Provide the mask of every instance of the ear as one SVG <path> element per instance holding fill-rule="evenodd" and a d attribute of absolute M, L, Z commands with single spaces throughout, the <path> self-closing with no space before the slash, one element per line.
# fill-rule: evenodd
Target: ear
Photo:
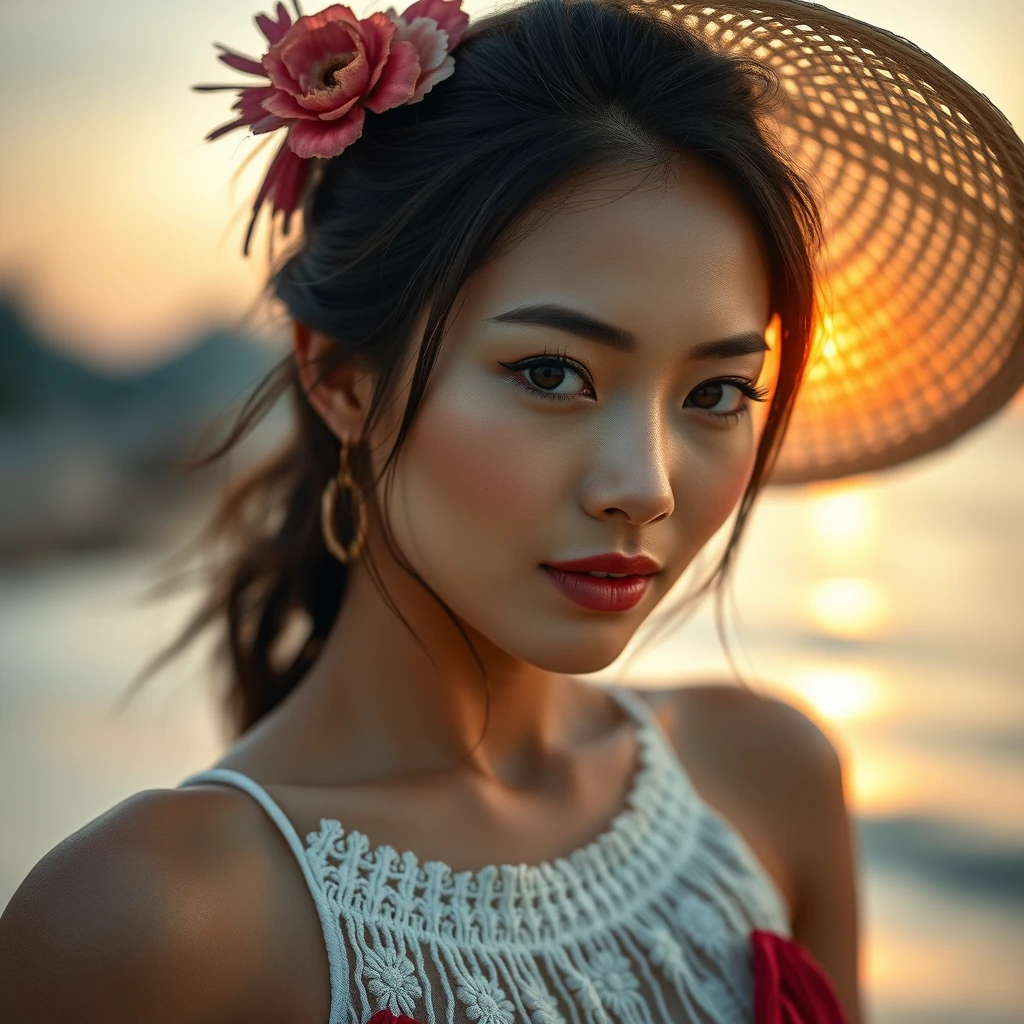
<path fill-rule="evenodd" d="M 299 379 L 309 401 L 335 436 L 355 444 L 359 443 L 372 392 L 373 381 L 371 372 L 347 363 L 325 371 L 326 361 L 334 349 L 335 343 L 326 336 L 296 321 L 294 325 L 294 348 Z"/>

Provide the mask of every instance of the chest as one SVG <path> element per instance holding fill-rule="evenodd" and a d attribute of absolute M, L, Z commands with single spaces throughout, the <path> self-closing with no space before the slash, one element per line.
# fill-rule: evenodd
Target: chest
<path fill-rule="evenodd" d="M 793 881 L 763 803 L 748 783 L 736 785 L 701 757 L 701 746 L 690 740 L 674 749 L 708 812 L 696 844 L 704 859 L 691 865 L 694 885 L 681 884 L 654 903 L 618 887 L 616 879 L 595 880 L 596 911 L 602 925 L 630 907 L 651 904 L 619 930 L 599 928 L 584 942 L 553 944 L 546 959 L 519 954 L 488 959 L 496 944 L 473 954 L 473 942 L 414 946 L 381 927 L 342 935 L 355 919 L 325 926 L 290 847 L 262 812 L 253 817 L 253 839 L 268 859 L 251 896 L 263 909 L 260 927 L 246 937 L 252 958 L 263 966 L 246 996 L 246 1020 L 329 1021 L 340 972 L 345 977 L 346 999 L 361 1023 L 380 1007 L 442 1024 L 560 1024 L 587 1020 L 586 1005 L 622 1020 L 651 1024 L 642 1007 L 665 1007 L 672 1024 L 749 1020 L 749 929 L 754 926 L 783 927 L 792 917 Z M 336 891 L 347 884 L 329 852 L 342 850 L 338 835 L 316 837 L 323 818 L 336 818 L 388 847 L 419 850 L 422 865 L 435 858 L 479 886 L 472 869 L 479 864 L 551 862 L 565 849 L 577 849 L 615 815 L 625 796 L 609 780 L 628 778 L 625 761 L 636 755 L 625 743 L 619 765 L 607 750 L 580 774 L 595 787 L 588 794 L 572 788 L 572 780 L 553 786 L 548 818 L 537 816 L 538 801 L 528 800 L 530 814 L 517 821 L 514 808 L 503 807 L 496 821 L 466 837 L 464 821 L 480 822 L 482 816 L 457 798 L 447 806 L 433 804 L 427 791 L 381 801 L 349 791 L 337 806 L 317 790 L 274 793 L 301 838 L 312 837 L 320 848 L 319 881 Z M 391 876 L 381 892 L 400 889 L 422 902 L 430 885 L 421 871 L 403 877 L 399 863 L 365 864 L 360 885 L 365 892 L 370 876 Z M 464 901 L 444 927 L 476 940 L 481 934 Z M 329 962 L 324 933 L 333 929 L 347 950 L 344 965 Z M 519 899 L 513 916 L 534 915 L 554 890 L 544 884 L 539 899 Z M 757 905 L 767 875 L 785 905 Z M 509 904 L 499 879 L 489 880 L 489 899 Z M 367 917 L 370 921 L 395 909 L 387 895 Z M 577 921 L 553 918 L 552 935 L 574 928 Z M 665 734 L 674 736 L 673 721 L 660 709 Z M 573 809 L 572 827 L 567 830 L 564 808 Z M 659 856 L 666 861 L 678 852 L 668 846 Z M 578 872 L 563 892 L 582 883 Z M 759 879 L 744 858 L 758 862 Z M 443 881 L 451 894 L 452 874 Z"/>
<path fill-rule="evenodd" d="M 756 907 L 757 881 L 743 870 L 734 840 L 738 832 L 707 819 L 695 845 L 701 853 L 687 871 L 692 877 L 668 889 L 649 907 L 614 925 L 619 912 L 640 905 L 638 891 L 616 890 L 616 884 L 596 879 L 593 891 L 606 900 L 597 915 L 610 926 L 593 930 L 583 942 L 553 944 L 547 956 L 491 955 L 501 942 L 473 952 L 472 942 L 413 946 L 380 928 L 334 924 L 346 948 L 345 994 L 361 1023 L 382 1007 L 422 1020 L 468 1024 L 561 1024 L 573 1019 L 572 1008 L 587 1018 L 585 1006 L 613 1015 L 612 1019 L 650 1024 L 644 1008 L 664 1007 L 672 1023 L 749 1021 L 751 985 L 748 938 L 751 927 L 775 927 L 768 908 L 760 918 Z M 247 1021 L 283 1020 L 325 1023 L 331 1019 L 332 977 L 338 988 L 338 964 L 330 964 L 324 942 L 324 924 L 290 849 L 268 822 L 264 841 L 268 859 L 261 890 L 251 894 L 266 910 L 255 956 L 265 966 L 247 1000 Z M 420 871 L 416 887 L 395 861 L 382 870 L 367 866 L 362 879 L 391 874 L 391 887 L 423 898 L 428 887 Z M 327 888 L 343 883 L 344 868 L 332 875 L 333 857 L 325 853 L 316 869 Z M 491 879 L 490 906 L 503 902 L 500 879 Z M 528 913 L 539 905 L 518 893 L 518 909 Z M 569 919 L 554 920 L 552 933 L 575 926 Z M 312 844 L 328 850 L 337 837 L 328 836 Z M 391 911 L 379 902 L 369 920 Z M 472 925 L 463 903 L 462 926 Z M 574 884 L 592 871 L 573 876 Z M 450 896 L 452 875 L 444 881 Z"/>
<path fill-rule="evenodd" d="M 528 876 L 504 893 L 499 877 L 490 877 L 442 928 L 454 940 L 412 941 L 409 929 L 378 926 L 394 910 L 378 902 L 372 914 L 356 914 L 338 927 L 344 947 L 342 970 L 327 961 L 321 921 L 304 884 L 297 884 L 286 855 L 274 867 L 278 881 L 266 899 L 275 912 L 268 920 L 264 958 L 268 968 L 252 997 L 247 1020 L 329 1021 L 339 1007 L 352 1007 L 360 1024 L 381 1009 L 440 1024 L 566 1024 L 570 1021 L 620 1021 L 624 1024 L 648 1024 L 658 1019 L 678 1024 L 745 1024 L 751 1019 L 753 986 L 749 936 L 754 927 L 778 927 L 770 907 L 758 904 L 750 876 L 744 877 L 727 832 L 719 832 L 701 844 L 709 856 L 693 858 L 690 875 L 660 887 L 657 899 L 650 901 L 642 883 L 658 869 L 642 869 L 617 893 L 616 884 L 596 877 L 593 894 L 603 893 L 604 903 L 576 920 L 561 916 L 556 905 L 560 890 L 578 907 L 584 880 L 595 875 L 597 861 L 565 876 L 571 884 L 547 886 L 551 927 L 524 943 L 504 932 L 531 904 Z M 516 908 L 512 914 L 473 915 L 482 903 Z M 432 918 L 429 906 L 419 905 L 416 931 Z M 396 889 L 412 893 L 396 868 Z M 451 875 L 436 887 L 451 896 Z M 497 921 L 493 939 L 483 932 Z M 327 888 L 340 880 L 331 875 Z"/>

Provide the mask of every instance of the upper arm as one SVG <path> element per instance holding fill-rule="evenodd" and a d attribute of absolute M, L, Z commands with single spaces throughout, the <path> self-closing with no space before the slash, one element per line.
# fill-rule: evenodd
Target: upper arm
<path fill-rule="evenodd" d="M 829 736 L 807 713 L 784 701 L 734 686 L 711 685 L 679 688 L 675 693 L 676 725 L 680 750 L 689 752 L 695 783 L 763 850 L 772 852 L 774 861 L 785 866 L 795 903 L 792 924 L 793 938 L 803 945 L 829 976 L 851 1024 L 859 1024 L 861 1016 L 859 989 L 859 924 L 856 859 L 845 793 L 843 760 Z"/>
<path fill-rule="evenodd" d="M 148 791 L 128 799 L 58 845 L 37 864 L 13 896 L 0 921 L 0 1019 L 15 1024 L 73 1019 L 77 1024 L 131 1022 L 223 1022 L 237 1018 L 239 986 L 245 984 L 245 966 L 238 963 L 237 929 L 220 909 L 225 904 L 216 891 L 223 880 L 211 832 L 203 832 L 195 818 L 183 828 L 182 803 L 173 791 Z"/>
<path fill-rule="evenodd" d="M 797 844 L 793 855 L 799 881 L 799 897 L 793 927 L 793 937 L 809 950 L 826 971 L 833 983 L 851 1024 L 859 1024 L 862 1012 L 859 997 L 859 914 L 857 883 L 858 867 L 845 792 L 844 764 L 836 750 L 830 745 L 825 749 L 817 749 L 809 761 L 807 778 L 799 791 L 798 820 L 805 823 L 806 843 Z"/>

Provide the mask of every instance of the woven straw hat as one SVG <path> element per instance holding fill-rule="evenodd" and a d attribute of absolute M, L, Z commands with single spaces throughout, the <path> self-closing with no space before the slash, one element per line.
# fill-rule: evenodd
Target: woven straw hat
<path fill-rule="evenodd" d="M 783 101 L 768 128 L 817 194 L 824 219 L 826 242 L 817 271 L 819 312 L 812 353 L 769 484 L 786 485 L 839 478 L 894 466 L 946 446 L 1005 406 L 1024 383 L 1024 145 L 998 108 L 930 55 L 897 35 L 817 5 L 793 0 L 699 4 L 627 0 L 632 8 L 680 24 L 718 50 L 755 59 L 773 69 L 783 85 Z M 267 131 L 262 89 L 247 89 L 235 107 L 242 116 L 208 134 L 209 140 L 245 124 Z M 297 201 L 299 177 L 280 166 L 274 186 L 293 201 L 274 203 L 288 212 Z M 265 16 L 257 19 L 269 41 L 277 40 L 291 23 L 283 4 L 278 4 L 278 23 Z M 255 61 L 222 48 L 221 61 L 253 75 L 266 73 Z M 270 185 L 269 175 L 253 209 L 258 211 Z M 234 85 L 201 85 L 198 90 L 235 89 Z"/>
<path fill-rule="evenodd" d="M 787 102 L 778 113 L 780 138 L 792 160 L 820 195 L 828 239 L 819 270 L 823 301 L 812 355 L 770 483 L 778 485 L 833 479 L 894 466 L 947 445 L 1006 405 L 1024 382 L 1024 146 L 1005 117 L 986 98 L 928 54 L 901 37 L 817 5 L 787 0 L 666 5 L 658 0 L 635 0 L 635 5 L 682 24 L 717 49 L 750 57 L 770 66 L 783 82 Z"/>

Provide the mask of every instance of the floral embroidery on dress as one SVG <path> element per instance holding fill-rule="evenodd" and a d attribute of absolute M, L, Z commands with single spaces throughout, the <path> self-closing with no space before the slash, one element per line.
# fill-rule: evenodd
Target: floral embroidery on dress
<path fill-rule="evenodd" d="M 659 927 L 647 932 L 641 937 L 649 952 L 651 962 L 656 966 L 662 969 L 663 973 L 671 980 L 679 982 L 683 979 L 685 964 L 682 950 L 678 941 L 667 928 Z"/>
<path fill-rule="evenodd" d="M 639 983 L 632 970 L 629 961 L 619 953 L 613 950 L 601 950 L 592 957 L 590 965 L 594 983 L 603 1002 L 615 1012 L 621 1012 L 638 997 Z"/>
<path fill-rule="evenodd" d="M 592 1012 L 603 1011 L 599 1016 L 603 1019 L 606 1008 L 617 1014 L 624 1013 L 638 999 L 639 983 L 632 971 L 629 961 L 616 950 L 603 949 L 590 956 L 585 975 L 575 974 L 568 979 L 569 986 L 579 993 L 580 997 Z"/>
<path fill-rule="evenodd" d="M 648 951 L 650 962 L 660 969 L 669 980 L 682 987 L 686 981 L 686 961 L 683 946 L 667 927 L 657 927 L 640 933 L 640 937 Z M 745 1019 L 745 1012 L 737 998 L 722 978 L 708 976 L 701 983 L 708 1003 L 716 1007 L 716 1012 L 721 1013 L 720 1024 L 742 1024 Z M 700 943 L 706 947 L 708 943 Z"/>
<path fill-rule="evenodd" d="M 495 982 L 478 977 L 472 977 L 457 989 L 458 998 L 466 1004 L 468 1017 L 479 1024 L 514 1024 L 513 1003 L 508 999 L 504 990 Z"/>
<path fill-rule="evenodd" d="M 540 987 L 530 984 L 521 986 L 520 990 L 525 1004 L 531 1013 L 532 1024 L 565 1024 L 565 1020 L 552 996 Z"/>
<path fill-rule="evenodd" d="M 394 1014 L 400 1013 L 411 1016 L 415 1001 L 422 996 L 422 989 L 415 975 L 415 967 L 407 957 L 391 948 L 378 951 L 367 950 L 363 974 L 369 978 L 368 988 L 373 995 L 383 1002 L 388 1010 Z"/>
<path fill-rule="evenodd" d="M 716 1011 L 721 1015 L 719 1019 L 722 1024 L 747 1024 L 747 1013 L 735 994 L 720 977 L 710 977 L 704 983 L 704 990 L 708 1002 L 716 1007 Z"/>
<path fill-rule="evenodd" d="M 593 980 L 589 975 L 577 972 L 567 973 L 566 980 L 567 985 L 577 996 L 579 1001 L 587 1013 L 595 1017 L 599 1024 L 604 1024 L 609 1019 L 606 1010 L 602 1004 L 600 994 Z"/>
<path fill-rule="evenodd" d="M 679 915 L 688 935 L 692 935 L 701 947 L 716 958 L 724 952 L 725 938 L 726 933 L 721 916 L 713 906 L 703 899 L 692 897 L 682 902 Z"/>

